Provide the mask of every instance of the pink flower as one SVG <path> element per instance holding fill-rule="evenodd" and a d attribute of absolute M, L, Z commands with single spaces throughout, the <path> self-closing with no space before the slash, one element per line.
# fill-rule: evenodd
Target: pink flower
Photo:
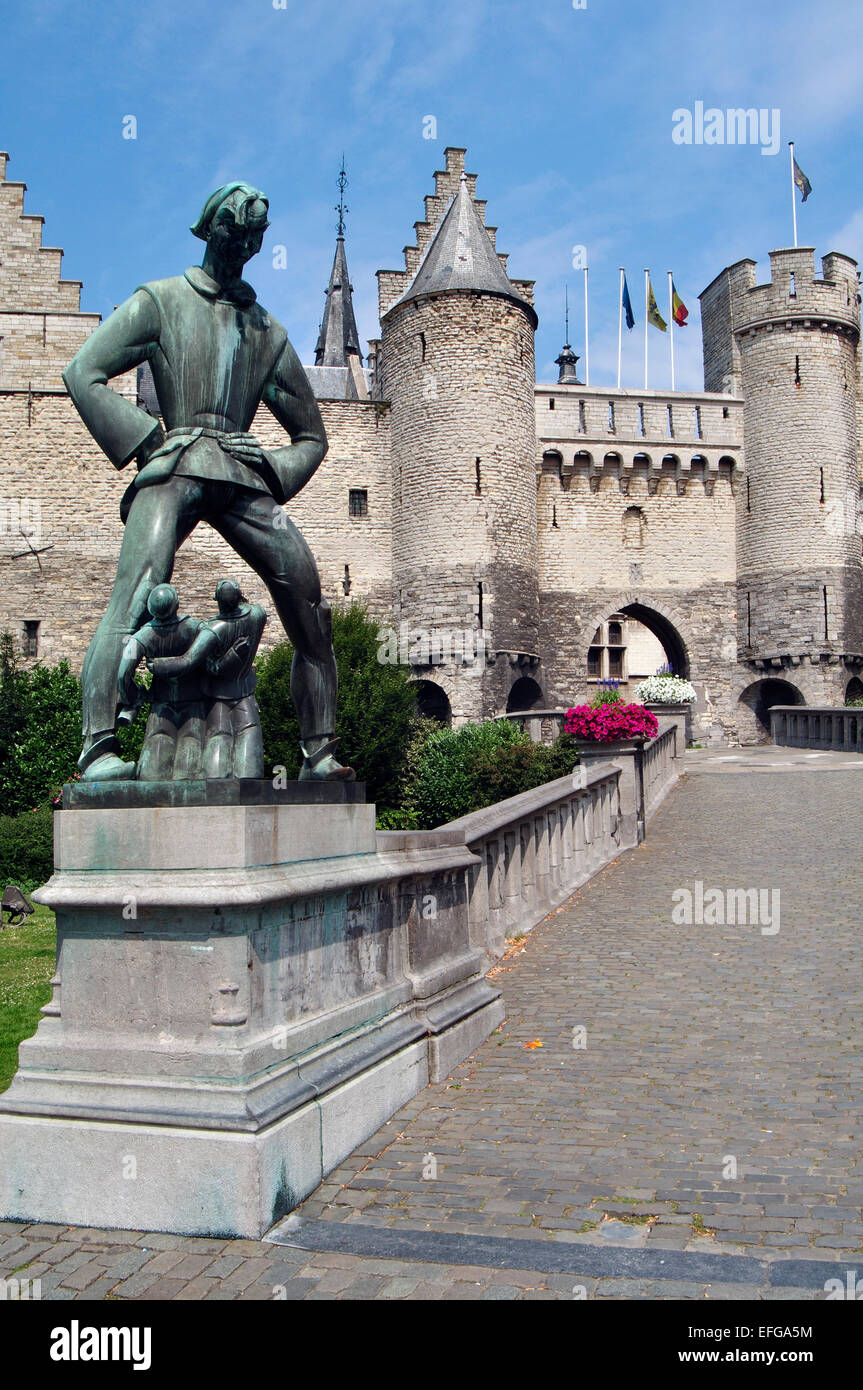
<path fill-rule="evenodd" d="M 585 741 L 608 742 L 633 738 L 653 738 L 659 732 L 656 716 L 642 705 L 617 703 L 598 706 L 580 705 L 567 710 L 564 728 L 568 734 Z"/>

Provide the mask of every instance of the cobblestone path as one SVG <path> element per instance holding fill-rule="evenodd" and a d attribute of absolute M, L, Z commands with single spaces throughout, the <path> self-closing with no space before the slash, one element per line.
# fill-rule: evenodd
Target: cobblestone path
<path fill-rule="evenodd" d="M 424 1091 L 339 1167 L 303 1206 L 264 1241 L 221 1241 L 0 1223 L 0 1274 L 42 1279 L 42 1298 L 319 1299 L 823 1298 L 825 1279 L 863 1268 L 863 1159 L 860 1138 L 862 1005 L 859 853 L 863 835 L 863 761 L 808 762 L 775 749 L 773 758 L 700 756 L 650 824 L 646 844 L 610 865 L 519 944 L 496 972 L 508 1009 L 504 1026 L 445 1081 Z M 675 924 L 686 889 L 697 899 L 711 890 L 759 890 L 763 914 L 755 924 Z"/>

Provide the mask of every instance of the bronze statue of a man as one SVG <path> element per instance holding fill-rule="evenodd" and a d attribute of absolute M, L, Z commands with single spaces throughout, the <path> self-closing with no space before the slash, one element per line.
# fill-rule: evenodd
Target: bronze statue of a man
<path fill-rule="evenodd" d="M 139 472 L 121 503 L 125 531 L 109 606 L 90 645 L 82 670 L 84 746 L 79 763 L 83 780 L 123 779 L 130 775 L 116 743 L 117 679 L 124 643 L 140 627 L 151 589 L 170 580 L 176 551 L 200 520 L 206 520 L 263 579 L 295 649 L 291 686 L 300 726 L 304 778 L 353 778 L 352 772 L 333 757 L 337 683 L 330 614 L 310 548 L 280 505 L 299 493 L 326 455 L 327 441 L 317 401 L 284 328 L 257 303 L 254 290 L 240 276 L 245 263 L 260 250 L 268 221 L 268 200 L 260 190 L 240 182 L 224 185 L 208 199 L 192 232 L 207 243 L 203 262 L 179 276 L 142 285 L 87 340 L 63 374 L 69 392 L 88 429 L 118 470 L 135 458 Z M 157 420 L 108 386 L 107 380 L 150 361 L 166 435 Z M 248 432 L 262 400 L 290 436 L 291 444 L 267 450 Z"/>

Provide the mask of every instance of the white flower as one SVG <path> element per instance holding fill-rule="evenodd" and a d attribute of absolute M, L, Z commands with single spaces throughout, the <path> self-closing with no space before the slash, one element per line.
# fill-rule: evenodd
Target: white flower
<path fill-rule="evenodd" d="M 669 704 L 692 703 L 696 700 L 696 691 L 690 682 L 680 677 L 666 675 L 648 677 L 637 685 L 635 693 L 636 699 L 643 703 Z"/>

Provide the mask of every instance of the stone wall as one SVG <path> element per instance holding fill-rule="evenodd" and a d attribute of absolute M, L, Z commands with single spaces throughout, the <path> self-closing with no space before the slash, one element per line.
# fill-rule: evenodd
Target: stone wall
<path fill-rule="evenodd" d="M 694 682 L 698 696 L 692 727 L 699 737 L 714 738 L 734 733 L 733 665 L 737 657 L 736 572 L 735 555 L 736 495 L 744 485 L 742 401 L 717 394 L 604 392 L 594 388 L 540 386 L 536 393 L 538 456 L 538 543 L 545 703 L 566 705 L 590 699 L 595 687 L 587 681 L 587 653 L 597 626 L 620 610 L 648 625 L 663 644 L 669 661 Z"/>

